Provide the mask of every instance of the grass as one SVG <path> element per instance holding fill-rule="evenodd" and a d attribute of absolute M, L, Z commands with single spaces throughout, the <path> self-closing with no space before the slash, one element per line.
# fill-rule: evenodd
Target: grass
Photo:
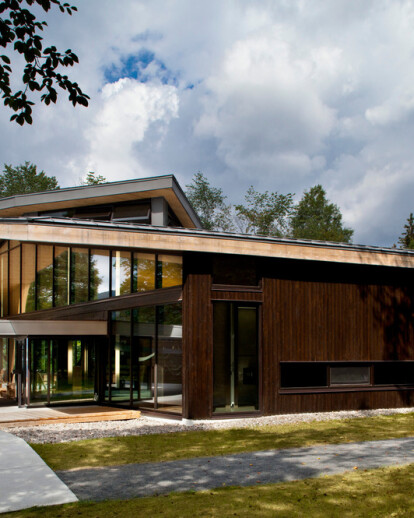
<path fill-rule="evenodd" d="M 232 487 L 200 492 L 172 493 L 168 495 L 120 501 L 108 501 L 97 503 L 80 503 L 38 508 L 2 515 L 2 518 L 77 518 L 88 517 L 123 518 L 140 516 L 192 518 L 197 517 L 223 517 L 233 516 L 255 518 L 277 517 L 282 518 L 310 517 L 315 518 L 341 518 L 362 517 L 366 518 L 397 517 L 414 517 L 414 464 L 409 466 L 378 469 L 293 482 L 240 488 Z"/>
<path fill-rule="evenodd" d="M 321 444 L 330 444 L 414 436 L 414 414 L 397 414 L 395 415 L 297 424 L 291 425 L 267 426 L 257 428 L 184 432 L 139 436 L 116 437 L 101 439 L 95 439 L 58 444 L 33 444 L 32 446 L 51 468 L 56 470 L 150 462 L 160 462 L 199 457 L 214 456 L 253 451 L 299 447 Z"/>

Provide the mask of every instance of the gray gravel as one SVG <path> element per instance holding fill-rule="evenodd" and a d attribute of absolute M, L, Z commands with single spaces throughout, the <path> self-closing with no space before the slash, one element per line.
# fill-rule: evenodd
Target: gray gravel
<path fill-rule="evenodd" d="M 7 427 L 7 431 L 32 443 L 58 443 L 104 437 L 169 433 L 180 431 L 222 429 L 284 424 L 303 422 L 309 422 L 339 419 L 360 418 L 379 415 L 404 414 L 414 412 L 414 408 L 404 408 L 402 409 L 389 409 L 350 411 L 280 415 L 252 418 L 217 420 L 182 421 L 142 416 L 138 419 L 124 421 L 107 421 L 88 423 L 66 424 L 54 424 L 29 427 L 25 426 Z"/>
<path fill-rule="evenodd" d="M 263 451 L 218 457 L 200 458 L 171 462 L 138 464 L 66 471 L 58 471 L 57 475 L 75 494 L 81 500 L 121 499 L 167 493 L 174 491 L 201 490 L 232 485 L 245 486 L 303 479 L 344 472 L 356 469 L 361 470 L 384 466 L 414 463 L 414 438 L 333 445 L 322 445 L 309 448 L 294 448 L 286 450 Z"/>

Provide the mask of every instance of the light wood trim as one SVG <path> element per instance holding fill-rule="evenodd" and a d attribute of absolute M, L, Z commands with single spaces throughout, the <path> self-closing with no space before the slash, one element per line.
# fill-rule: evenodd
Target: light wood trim
<path fill-rule="evenodd" d="M 218 235 L 198 235 L 181 233 L 161 232 L 155 232 L 150 229 L 143 231 L 118 229 L 112 229 L 51 225 L 16 223 L 0 223 L 0 234 L 3 239 L 44 243 L 81 245 L 99 247 L 134 248 L 180 252 L 200 252 L 245 255 L 278 258 L 307 260 L 410 268 L 414 268 L 414 255 L 372 250 L 368 251 L 343 248 L 332 248 L 328 246 L 308 245 L 283 242 L 283 243 L 253 240 L 248 237 L 222 237 Z"/>
<path fill-rule="evenodd" d="M 78 207 L 116 203 L 138 200 L 149 199 L 155 197 L 164 197 L 181 223 L 186 228 L 197 228 L 171 188 L 158 189 L 145 191 L 93 197 L 83 198 L 45 203 L 36 203 L 30 204 L 30 199 L 27 200 L 27 204 L 23 205 L 0 209 L 0 217 L 18 217 L 28 213 L 35 213 L 39 211 L 60 210 L 60 209 Z"/>

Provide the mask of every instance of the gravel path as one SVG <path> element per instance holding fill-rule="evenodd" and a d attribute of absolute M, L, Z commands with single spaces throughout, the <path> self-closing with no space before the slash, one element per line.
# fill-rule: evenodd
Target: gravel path
<path fill-rule="evenodd" d="M 414 408 L 404 408 L 402 409 L 391 409 L 348 411 L 282 415 L 251 418 L 220 420 L 204 420 L 194 421 L 184 420 L 180 421 L 143 416 L 138 419 L 126 421 L 107 421 L 88 423 L 66 424 L 53 424 L 30 427 L 24 426 L 8 427 L 7 431 L 32 443 L 58 443 L 104 437 L 168 433 L 195 430 L 223 429 L 272 425 L 354 418 L 361 418 L 370 416 L 413 413 Z"/>
<path fill-rule="evenodd" d="M 172 491 L 201 490 L 231 485 L 244 486 L 304 479 L 350 471 L 355 469 L 362 470 L 384 466 L 414 463 L 414 438 L 401 439 L 331 445 L 322 445 L 309 448 L 294 448 L 287 450 L 277 450 L 263 451 L 218 457 L 200 458 L 170 462 L 138 464 L 66 471 L 58 471 L 57 474 L 79 499 L 88 500 L 121 499 L 167 493 Z"/>

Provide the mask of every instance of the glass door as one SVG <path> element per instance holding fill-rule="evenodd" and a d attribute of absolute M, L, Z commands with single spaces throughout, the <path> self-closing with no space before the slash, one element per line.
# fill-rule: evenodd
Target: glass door
<path fill-rule="evenodd" d="M 213 337 L 213 411 L 218 413 L 245 412 L 255 411 L 259 409 L 258 356 L 258 307 L 246 304 L 223 302 L 218 302 L 214 304 Z"/>

